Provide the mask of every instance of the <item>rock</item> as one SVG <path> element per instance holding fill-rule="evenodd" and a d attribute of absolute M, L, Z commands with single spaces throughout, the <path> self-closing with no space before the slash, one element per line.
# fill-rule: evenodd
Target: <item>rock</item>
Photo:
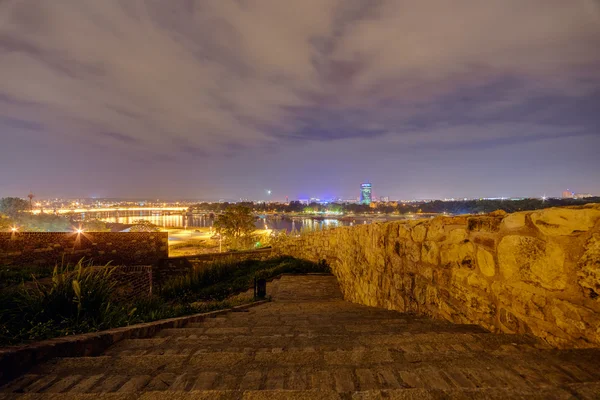
<path fill-rule="evenodd" d="M 421 254 L 420 245 L 411 241 L 400 241 L 398 244 L 398 255 L 406 258 L 411 261 L 416 263 L 420 261 Z"/>
<path fill-rule="evenodd" d="M 501 323 L 507 332 L 514 333 L 528 333 L 531 331 L 525 322 L 522 321 L 509 311 L 503 308 L 501 308 L 499 314 Z"/>
<path fill-rule="evenodd" d="M 480 270 L 482 274 L 488 277 L 491 277 L 495 275 L 495 263 L 493 254 L 483 248 L 479 247 L 477 251 L 477 262 Z"/>
<path fill-rule="evenodd" d="M 508 214 L 506 213 L 508 212 L 498 209 L 500 210 L 496 210 L 488 214 L 490 216 L 497 216 L 502 217 Z"/>
<path fill-rule="evenodd" d="M 590 315 L 590 311 L 564 301 L 558 300 L 551 306 L 551 313 L 555 320 L 557 326 L 566 333 L 572 336 L 579 336 L 586 331 L 586 325 L 582 320 L 581 313 Z"/>
<path fill-rule="evenodd" d="M 498 246 L 499 271 L 506 280 L 520 280 L 538 285 L 547 289 L 558 290 L 565 289 L 567 282 L 567 276 L 564 269 L 565 255 L 563 249 L 558 245 L 552 242 L 546 242 L 532 237 L 512 235 L 504 237 Z"/>
<path fill-rule="evenodd" d="M 480 216 L 476 217 L 468 217 L 468 230 L 475 232 L 498 232 L 502 219 L 501 217 L 487 216 Z"/>
<path fill-rule="evenodd" d="M 437 217 L 432 220 L 427 231 L 427 240 L 432 241 L 439 241 L 444 240 L 445 236 L 445 231 L 444 227 L 446 222 L 446 218 L 441 217 Z"/>
<path fill-rule="evenodd" d="M 435 265 L 439 264 L 439 249 L 437 243 L 432 241 L 424 242 L 422 246 L 421 257 L 422 262 L 429 263 Z"/>
<path fill-rule="evenodd" d="M 535 212 L 531 214 L 531 219 L 535 226 L 544 234 L 549 236 L 570 235 L 574 233 L 587 231 L 594 226 L 595 222 L 600 218 L 600 210 L 590 208 L 584 209 L 551 208 Z"/>
<path fill-rule="evenodd" d="M 470 273 L 467 278 L 467 284 L 472 287 L 482 290 L 486 292 L 489 292 L 489 283 L 482 277 L 476 273 Z"/>
<path fill-rule="evenodd" d="M 587 297 L 600 301 L 600 234 L 594 234 L 586 244 L 586 251 L 579 261 L 578 266 L 580 269 L 578 273 L 578 284 L 585 290 Z"/>
<path fill-rule="evenodd" d="M 406 224 L 400 224 L 398 233 L 400 238 L 410 240 L 412 240 L 410 227 Z"/>
<path fill-rule="evenodd" d="M 520 212 L 522 213 L 517 213 L 511 214 L 507 216 L 503 219 L 501 224 L 501 228 L 506 229 L 517 229 L 521 228 L 525 226 L 525 221 L 527 213 Z"/>
<path fill-rule="evenodd" d="M 420 224 L 415 226 L 412 230 L 412 239 L 416 242 L 423 242 L 425 239 L 427 231 L 427 227 L 423 224 Z"/>
<path fill-rule="evenodd" d="M 468 241 L 464 241 L 456 244 L 447 244 L 443 246 L 440 252 L 441 262 L 442 266 L 447 267 L 460 267 L 473 268 L 474 251 L 475 249 L 473 243 Z"/>
<path fill-rule="evenodd" d="M 466 230 L 467 229 L 458 228 L 460 229 L 454 229 L 449 232 L 447 241 L 451 243 L 459 243 L 464 241 L 468 238 L 468 234 Z"/>

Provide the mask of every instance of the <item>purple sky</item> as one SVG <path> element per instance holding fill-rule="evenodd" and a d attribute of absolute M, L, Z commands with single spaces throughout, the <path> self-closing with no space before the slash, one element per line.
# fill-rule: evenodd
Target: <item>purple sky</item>
<path fill-rule="evenodd" d="M 371 181 L 376 195 L 397 198 L 438 198 L 460 196 L 558 196 L 564 189 L 600 194 L 600 2 L 596 0 L 172 0 L 0 0 L 0 196 L 25 196 L 31 189 L 40 197 L 182 197 L 206 199 L 265 198 L 265 189 L 273 190 L 272 199 L 307 197 L 357 197 L 361 181 Z"/>

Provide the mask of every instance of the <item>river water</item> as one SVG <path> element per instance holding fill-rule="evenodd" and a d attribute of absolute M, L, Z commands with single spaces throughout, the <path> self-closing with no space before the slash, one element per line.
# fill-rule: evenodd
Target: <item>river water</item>
<path fill-rule="evenodd" d="M 158 226 L 166 228 L 174 228 L 183 227 L 187 228 L 202 227 L 212 227 L 215 219 L 207 215 L 192 215 L 172 214 L 154 213 L 147 211 L 117 211 L 113 212 L 91 213 L 83 213 L 80 218 L 85 219 L 97 218 L 106 222 L 127 224 L 131 224 L 140 219 L 147 220 Z M 325 227 L 351 226 L 359 224 L 368 224 L 373 222 L 373 217 L 362 217 L 358 216 L 351 219 L 346 216 L 343 220 L 333 217 L 320 217 L 314 218 L 308 217 L 304 218 L 296 217 L 279 217 L 261 216 L 255 223 L 257 229 L 266 229 L 283 230 L 290 232 L 294 230 L 299 231 L 305 229 L 313 230 Z M 376 221 L 407 219 L 407 217 L 399 217 L 379 217 Z"/>

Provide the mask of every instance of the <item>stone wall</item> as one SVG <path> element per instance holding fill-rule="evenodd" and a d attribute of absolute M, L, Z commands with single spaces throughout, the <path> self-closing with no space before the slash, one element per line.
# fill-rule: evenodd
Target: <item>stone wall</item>
<path fill-rule="evenodd" d="M 98 232 L 70 233 L 48 232 L 37 233 L 31 232 L 23 233 L 0 233 L 0 265 L 16 266 L 29 265 L 46 265 L 53 268 L 55 264 L 76 263 L 81 259 L 90 260 L 96 265 L 110 263 L 114 265 L 156 265 L 160 259 L 168 258 L 168 233 L 134 232 L 128 233 Z"/>
<path fill-rule="evenodd" d="M 278 253 L 316 261 L 327 260 L 337 278 L 346 299 L 358 303 L 402 311 L 419 313 L 460 323 L 475 323 L 495 332 L 530 333 L 557 347 L 600 347 L 600 204 L 578 207 L 555 208 L 510 214 L 497 212 L 481 216 L 438 217 L 428 220 L 405 221 L 340 228 L 311 233 L 285 241 L 276 248 Z"/>
<path fill-rule="evenodd" d="M 275 254 L 271 248 L 257 250 L 232 252 L 204 254 L 195 256 L 175 257 L 161 260 L 155 272 L 154 283 L 158 286 L 172 277 L 186 275 L 195 270 L 202 269 L 211 264 L 217 262 L 239 262 L 247 260 L 265 260 L 274 256 Z"/>

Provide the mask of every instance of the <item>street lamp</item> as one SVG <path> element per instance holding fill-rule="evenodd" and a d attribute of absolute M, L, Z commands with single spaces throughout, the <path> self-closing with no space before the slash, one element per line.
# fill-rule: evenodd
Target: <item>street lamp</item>
<path fill-rule="evenodd" d="M 13 232 L 17 232 L 18 230 L 18 228 L 16 227 L 11 227 L 11 231 Z"/>

